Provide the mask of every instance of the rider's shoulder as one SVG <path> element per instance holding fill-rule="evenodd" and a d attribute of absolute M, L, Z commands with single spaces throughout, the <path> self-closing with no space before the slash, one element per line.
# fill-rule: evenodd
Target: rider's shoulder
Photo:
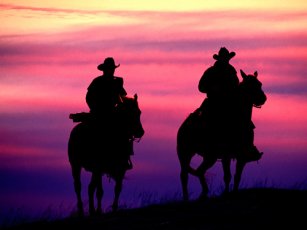
<path fill-rule="evenodd" d="M 101 81 L 101 76 L 99 76 L 95 77 L 95 78 L 91 80 L 89 87 L 96 84 L 100 81 Z"/>
<path fill-rule="evenodd" d="M 229 64 L 228 68 L 228 72 L 233 75 L 237 75 L 237 71 L 236 71 L 235 67 Z"/>
<path fill-rule="evenodd" d="M 216 71 L 215 68 L 216 70 L 215 66 L 211 66 L 209 67 L 204 71 L 203 75 L 211 75 Z"/>

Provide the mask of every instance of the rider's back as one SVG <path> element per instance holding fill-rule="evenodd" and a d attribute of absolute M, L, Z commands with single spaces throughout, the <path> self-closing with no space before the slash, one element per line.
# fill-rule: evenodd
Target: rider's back
<path fill-rule="evenodd" d="M 208 68 L 203 74 L 199 82 L 198 88 L 200 92 L 207 94 L 207 98 L 211 100 L 217 101 L 224 100 L 229 100 L 234 94 L 238 86 L 239 82 L 235 68 L 231 65 L 226 63 L 221 63 L 217 61 L 214 65 Z"/>
<path fill-rule="evenodd" d="M 94 114 L 98 114 L 101 116 L 111 113 L 116 105 L 121 102 L 121 96 L 125 96 L 127 94 L 123 86 L 123 78 L 120 77 L 110 76 L 107 77 L 102 75 L 103 76 L 96 77 L 91 83 L 88 88 L 86 96 L 86 101 L 90 109 L 90 112 Z"/>

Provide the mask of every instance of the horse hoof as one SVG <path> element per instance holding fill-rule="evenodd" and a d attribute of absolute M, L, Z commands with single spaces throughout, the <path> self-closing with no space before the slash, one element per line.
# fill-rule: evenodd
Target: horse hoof
<path fill-rule="evenodd" d="M 115 212 L 118 210 L 118 205 L 112 205 L 112 211 Z"/>
<path fill-rule="evenodd" d="M 103 213 L 102 209 L 101 208 L 97 208 L 96 213 L 97 216 L 101 216 Z"/>
<path fill-rule="evenodd" d="M 203 193 L 199 196 L 198 201 L 203 202 L 208 200 L 208 195 Z"/>
<path fill-rule="evenodd" d="M 93 217 L 94 215 L 95 217 L 96 213 L 95 209 L 89 209 L 89 215 Z"/>
<path fill-rule="evenodd" d="M 230 194 L 229 190 L 224 190 L 221 195 L 221 197 L 227 198 Z"/>
<path fill-rule="evenodd" d="M 84 216 L 84 211 L 83 210 L 79 210 L 77 215 L 78 215 L 79 218 L 83 218 L 85 215 Z"/>

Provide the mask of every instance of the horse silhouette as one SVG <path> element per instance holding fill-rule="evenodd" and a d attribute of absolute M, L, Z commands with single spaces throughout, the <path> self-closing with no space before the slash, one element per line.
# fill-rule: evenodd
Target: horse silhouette
<path fill-rule="evenodd" d="M 74 189 L 77 197 L 77 208 L 80 216 L 84 216 L 84 210 L 81 195 L 81 171 L 84 169 L 92 174 L 90 182 L 88 186 L 89 210 L 90 215 L 102 212 L 102 208 L 101 203 L 103 195 L 102 176 L 107 176 L 115 181 L 114 198 L 112 208 L 115 212 L 118 208 L 119 197 L 122 190 L 123 181 L 127 168 L 127 162 L 129 158 L 133 153 L 133 145 L 134 141 L 140 139 L 144 134 L 144 130 L 141 121 L 141 111 L 138 105 L 137 96 L 135 93 L 134 97 L 124 97 L 122 102 L 118 107 L 111 122 L 107 121 L 108 125 L 105 124 L 106 130 L 101 130 L 104 126 L 99 126 L 91 120 L 78 123 L 71 131 L 68 143 L 68 156 L 71 167 L 74 185 Z M 78 113 L 79 117 L 90 117 L 90 113 Z M 94 194 L 96 190 L 97 206 L 95 210 Z M 73 113 L 70 118 L 74 119 Z"/>
<path fill-rule="evenodd" d="M 214 165 L 219 160 L 221 160 L 224 174 L 224 194 L 230 191 L 231 172 L 231 160 L 236 159 L 236 165 L 233 190 L 238 191 L 242 173 L 245 166 L 248 162 L 261 159 L 262 152 L 258 159 L 253 159 L 253 155 L 252 151 L 257 150 L 255 145 L 253 149 L 247 147 L 252 143 L 253 146 L 254 133 L 253 128 L 246 126 L 251 126 L 252 111 L 253 107 L 261 107 L 265 102 L 267 98 L 262 89 L 262 84 L 257 77 L 258 75 L 257 71 L 252 75 L 246 75 L 241 69 L 240 71 L 243 79 L 240 83 L 238 89 L 236 103 L 232 106 L 235 106 L 237 120 L 232 122 L 236 122 L 236 129 L 231 136 L 239 137 L 240 140 L 237 144 L 237 148 L 233 148 L 225 149 L 225 142 L 230 141 L 223 139 L 217 140 L 217 148 L 210 148 L 210 132 L 206 128 L 198 114 L 197 110 L 192 113 L 187 117 L 179 128 L 177 134 L 177 154 L 180 164 L 181 169 L 180 173 L 180 177 L 184 201 L 189 199 L 188 186 L 188 178 L 189 174 L 197 176 L 202 187 L 202 191 L 199 198 L 206 198 L 209 191 L 205 176 L 206 171 Z M 190 164 L 192 159 L 196 154 L 202 157 L 202 161 L 197 169 L 192 168 Z M 221 154 L 221 150 L 226 151 Z M 220 145 L 224 147 L 219 149 Z"/>

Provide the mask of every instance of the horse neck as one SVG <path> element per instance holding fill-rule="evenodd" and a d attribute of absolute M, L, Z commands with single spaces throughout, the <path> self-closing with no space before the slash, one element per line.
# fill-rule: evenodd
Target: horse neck
<path fill-rule="evenodd" d="M 250 91 L 244 87 L 242 85 L 239 90 L 239 104 L 241 116 L 242 118 L 247 120 L 248 119 L 250 120 L 252 116 L 253 104 L 252 97 L 251 99 Z"/>
<path fill-rule="evenodd" d="M 121 108 L 120 108 L 118 116 L 119 116 L 120 124 L 120 128 L 125 136 L 129 138 L 131 138 L 133 135 L 132 131 L 133 129 L 133 123 L 130 118 L 131 118 L 131 108 L 133 105 L 133 99 L 129 98 L 125 98 L 125 100 L 124 100 Z"/>

